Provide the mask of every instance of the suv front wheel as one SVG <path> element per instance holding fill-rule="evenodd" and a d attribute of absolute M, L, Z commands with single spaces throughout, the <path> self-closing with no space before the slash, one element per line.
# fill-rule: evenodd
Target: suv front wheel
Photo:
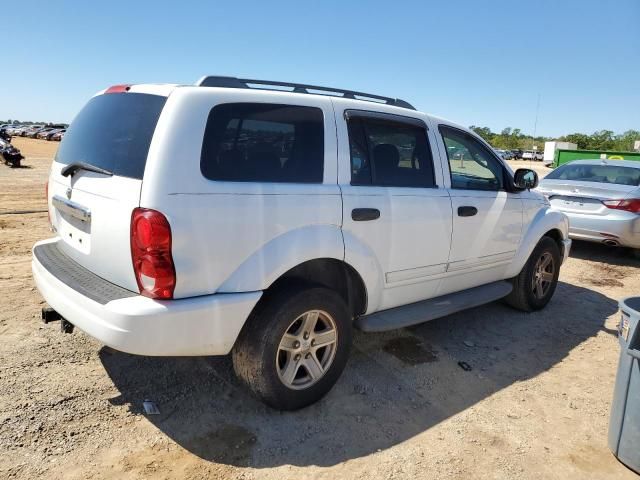
<path fill-rule="evenodd" d="M 259 397 L 272 407 L 282 410 L 294 410 L 308 405 L 318 400 L 330 390 L 344 369 L 349 353 L 352 334 L 351 316 L 342 298 L 334 291 L 320 287 L 285 289 L 269 293 L 249 319 L 232 351 L 234 369 L 239 378 Z"/>
<path fill-rule="evenodd" d="M 561 261 L 561 256 L 559 246 L 552 238 L 545 236 L 539 241 L 519 275 L 512 279 L 513 290 L 504 300 L 514 308 L 525 311 L 532 311 L 544 308 L 553 296 L 557 285 Z"/>

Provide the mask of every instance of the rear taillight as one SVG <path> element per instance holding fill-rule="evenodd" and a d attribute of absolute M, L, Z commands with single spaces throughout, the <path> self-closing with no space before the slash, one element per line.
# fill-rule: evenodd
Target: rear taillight
<path fill-rule="evenodd" d="M 133 266 L 140 293 L 145 296 L 158 299 L 172 299 L 176 282 L 176 276 L 171 251 L 172 242 L 170 225 L 164 215 L 156 210 L 140 208 L 135 208 L 132 213 L 130 238 Z"/>
<path fill-rule="evenodd" d="M 621 200 L 607 200 L 602 202 L 607 208 L 628 211 L 633 213 L 640 214 L 640 199 L 623 199 Z"/>

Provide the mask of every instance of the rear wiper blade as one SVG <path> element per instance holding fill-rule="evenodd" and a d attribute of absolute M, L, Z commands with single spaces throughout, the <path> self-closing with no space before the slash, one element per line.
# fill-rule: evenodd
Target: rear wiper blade
<path fill-rule="evenodd" d="M 79 170 L 84 170 L 98 173 L 111 176 L 113 175 L 113 172 L 84 162 L 75 162 L 68 165 L 61 170 L 61 174 L 66 177 L 71 175 L 72 176 Z"/>

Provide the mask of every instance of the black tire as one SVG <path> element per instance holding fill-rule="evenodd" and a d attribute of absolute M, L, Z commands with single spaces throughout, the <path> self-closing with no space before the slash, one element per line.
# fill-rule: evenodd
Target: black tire
<path fill-rule="evenodd" d="M 352 319 L 348 309 L 341 297 L 336 292 L 322 287 L 309 286 L 305 287 L 291 287 L 268 293 L 266 298 L 262 299 L 247 321 L 232 351 L 233 366 L 237 376 L 261 399 L 271 407 L 281 410 L 296 410 L 314 403 L 324 396 L 334 385 L 345 367 L 349 354 L 352 338 Z M 280 342 L 300 316 L 311 311 L 321 311 L 328 314 L 335 324 L 336 339 L 331 361 L 321 377 L 308 387 L 290 388 L 280 376 L 280 355 L 294 355 L 280 350 Z M 305 366 L 301 373 L 309 374 Z"/>
<path fill-rule="evenodd" d="M 559 273 L 561 261 L 561 255 L 560 250 L 556 242 L 552 238 L 545 236 L 538 243 L 520 273 L 511 280 L 513 285 L 513 290 L 508 296 L 504 298 L 505 302 L 514 308 L 527 312 L 539 310 L 545 307 L 552 297 L 556 289 Z M 540 260 L 544 258 L 549 258 L 545 256 L 550 254 L 553 264 L 553 270 L 552 279 L 546 289 L 534 291 L 536 279 L 536 268 Z"/>

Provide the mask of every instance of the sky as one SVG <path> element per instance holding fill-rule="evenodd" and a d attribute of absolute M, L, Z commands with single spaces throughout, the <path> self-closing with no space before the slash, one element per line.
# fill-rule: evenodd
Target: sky
<path fill-rule="evenodd" d="M 619 133 L 631 129 L 640 130 L 640 0 L 542 0 L 302 1 L 141 1 L 110 0 L 106 2 L 29 0 L 13 2 L 3 7 L 3 74 L 0 78 L 0 119 L 69 122 L 95 92 L 110 85 L 124 83 L 193 83 L 204 74 L 213 74 L 304 83 L 350 89 L 405 99 L 420 110 L 466 125 L 488 126 L 496 132 L 508 127 L 547 136 L 607 129 Z M 537 128 L 535 119 L 539 99 Z"/>

